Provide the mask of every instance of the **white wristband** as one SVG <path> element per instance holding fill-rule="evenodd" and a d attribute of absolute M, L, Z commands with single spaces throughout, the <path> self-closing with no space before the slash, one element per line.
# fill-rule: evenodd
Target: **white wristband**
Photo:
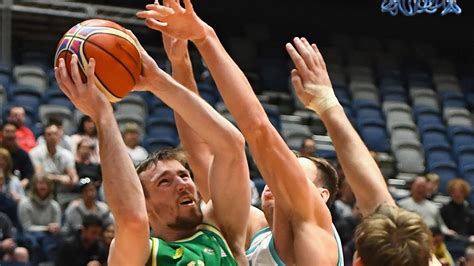
<path fill-rule="evenodd" d="M 314 96 L 314 97 L 306 107 L 314 111 L 320 115 L 325 111 L 332 107 L 336 106 L 340 104 L 334 92 L 333 88 L 329 86 L 321 85 L 308 84 L 304 86 L 304 90 L 308 93 Z"/>

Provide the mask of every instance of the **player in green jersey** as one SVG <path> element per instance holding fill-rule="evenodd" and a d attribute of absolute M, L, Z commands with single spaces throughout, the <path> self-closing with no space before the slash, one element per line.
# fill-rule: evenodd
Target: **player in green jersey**
<path fill-rule="evenodd" d="M 68 74 L 64 60 L 60 60 L 59 67 L 55 69 L 55 75 L 60 87 L 78 109 L 92 118 L 98 129 L 100 151 L 105 193 L 116 222 L 116 233 L 110 249 L 109 265 L 224 265 L 247 265 L 244 248 L 250 200 L 249 174 L 244 149 L 244 140 L 239 131 L 194 93 L 188 90 L 159 68 L 153 59 L 148 55 L 130 31 L 130 33 L 137 43 L 141 56 L 143 66 L 142 74 L 136 88 L 144 88 L 155 94 L 177 113 L 178 123 L 186 123 L 190 129 L 181 134 L 196 134 L 195 138 L 207 144 L 208 149 L 203 151 L 213 155 L 207 173 L 195 173 L 209 175 L 210 183 L 209 190 L 210 199 L 203 208 L 195 185 L 179 154 L 172 150 L 154 153 L 135 170 L 132 162 L 128 155 L 115 119 L 112 106 L 94 84 L 94 73 L 95 61 L 91 59 L 87 68 L 87 82 L 82 83 L 76 56 L 71 57 L 71 78 Z M 153 235 L 150 239 L 150 225 L 153 230 Z"/>

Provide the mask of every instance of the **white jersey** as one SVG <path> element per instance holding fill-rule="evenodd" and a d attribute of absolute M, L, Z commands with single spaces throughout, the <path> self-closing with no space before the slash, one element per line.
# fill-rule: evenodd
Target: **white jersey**
<path fill-rule="evenodd" d="M 262 229 L 255 234 L 252 239 L 249 248 L 246 252 L 247 257 L 250 266 L 255 266 L 259 265 L 266 266 L 285 266 L 284 262 L 281 259 L 277 253 L 271 231 L 269 227 L 265 227 L 267 228 Z M 341 241 L 336 229 L 333 224 L 333 230 L 337 245 L 338 251 L 338 261 L 337 266 L 344 266 L 343 251 Z"/>

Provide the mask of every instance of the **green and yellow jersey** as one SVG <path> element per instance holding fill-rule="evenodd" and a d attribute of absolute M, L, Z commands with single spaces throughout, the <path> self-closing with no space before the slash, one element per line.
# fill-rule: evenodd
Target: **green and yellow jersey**
<path fill-rule="evenodd" d="M 207 265 L 212 266 L 216 265 L 235 266 L 237 264 L 223 236 L 217 228 L 206 224 L 201 224 L 198 231 L 192 236 L 188 238 L 172 242 L 167 242 L 157 238 L 150 238 L 150 254 L 146 266 L 173 266 L 177 265 L 182 266 L 202 266 Z"/>

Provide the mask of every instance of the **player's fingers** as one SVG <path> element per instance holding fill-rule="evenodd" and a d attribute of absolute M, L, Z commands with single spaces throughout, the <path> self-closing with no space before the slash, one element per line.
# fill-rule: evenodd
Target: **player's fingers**
<path fill-rule="evenodd" d="M 168 17 L 169 16 L 174 14 L 175 13 L 174 10 L 168 7 L 161 7 L 159 8 L 158 8 L 150 10 L 140 11 L 136 13 L 136 16 L 140 18 L 150 18 L 163 19 Z"/>
<path fill-rule="evenodd" d="M 311 59 L 315 65 L 315 66 L 319 66 L 319 62 L 317 58 L 317 55 L 313 48 L 311 46 L 307 39 L 303 37 L 301 40 L 308 51 L 311 57 Z"/>
<path fill-rule="evenodd" d="M 191 0 L 184 0 L 184 4 L 186 12 L 189 13 L 194 11 L 193 6 Z"/>
<path fill-rule="evenodd" d="M 90 58 L 86 76 L 87 76 L 87 80 L 88 88 L 90 88 L 94 86 L 95 82 L 95 70 L 96 62 L 94 58 Z"/>
<path fill-rule="evenodd" d="M 126 28 L 126 33 L 132 38 L 140 52 L 143 52 L 144 50 L 143 46 L 141 44 L 138 39 L 131 30 L 127 29 Z"/>
<path fill-rule="evenodd" d="M 61 77 L 60 70 L 60 68 L 59 67 L 55 67 L 54 70 L 55 77 L 60 89 L 62 90 L 65 95 L 69 98 L 71 97 L 69 89 L 65 86 Z"/>
<path fill-rule="evenodd" d="M 299 72 L 295 69 L 294 68 L 291 72 L 291 77 L 292 83 L 298 95 L 299 94 L 303 92 L 304 92 L 304 88 L 302 80 L 298 73 Z"/>
<path fill-rule="evenodd" d="M 317 55 L 318 64 L 322 66 L 324 70 L 328 69 L 326 68 L 326 64 L 323 57 L 318 48 L 316 44 L 312 44 L 311 46 L 316 53 Z"/>
<path fill-rule="evenodd" d="M 294 38 L 294 43 L 297 50 L 300 55 L 301 56 L 308 67 L 310 69 L 315 69 L 316 67 L 316 66 L 311 56 L 311 54 L 309 50 L 306 47 L 303 42 L 300 38 Z"/>
<path fill-rule="evenodd" d="M 299 72 L 300 74 L 307 73 L 309 70 L 305 62 L 298 52 L 291 43 L 287 43 L 286 45 L 286 49 L 296 68 Z"/>
<path fill-rule="evenodd" d="M 73 87 L 73 85 L 72 80 L 71 80 L 67 71 L 66 63 L 65 62 L 63 58 L 59 59 L 59 70 L 60 80 L 61 80 L 64 87 L 68 88 L 68 89 Z M 71 93 L 74 93 L 71 91 L 70 89 Z"/>
<path fill-rule="evenodd" d="M 71 76 L 73 81 L 76 86 L 78 86 L 82 85 L 82 81 L 79 68 L 78 62 L 78 58 L 76 54 L 73 54 L 71 60 L 70 65 L 71 63 Z"/>
<path fill-rule="evenodd" d="M 151 18 L 149 18 L 145 20 L 145 23 L 149 28 L 163 32 L 166 32 L 166 26 L 169 25 L 165 22 L 164 22 L 156 21 L 158 20 Z"/>
<path fill-rule="evenodd" d="M 183 9 L 178 1 L 172 0 L 164 0 L 164 3 L 177 13 L 184 13 L 184 9 Z"/>

